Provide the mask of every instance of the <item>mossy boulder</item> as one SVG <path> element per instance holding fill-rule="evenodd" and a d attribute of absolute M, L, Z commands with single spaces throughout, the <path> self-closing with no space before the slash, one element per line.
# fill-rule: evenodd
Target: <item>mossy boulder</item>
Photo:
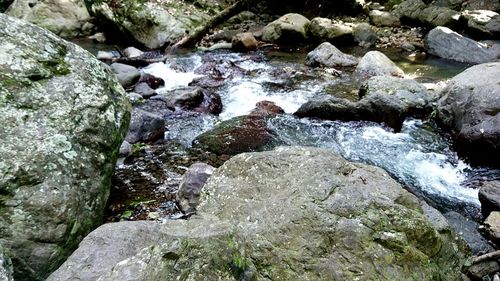
<path fill-rule="evenodd" d="M 349 162 L 332 152 L 322 149 L 298 147 L 280 148 L 273 151 L 242 154 L 235 156 L 214 172 L 205 185 L 197 215 L 186 221 L 170 221 L 163 225 L 149 224 L 146 237 L 162 232 L 161 238 L 151 239 L 149 245 L 141 250 L 133 245 L 125 246 L 126 252 L 106 258 L 113 249 L 121 249 L 123 242 L 137 236 L 136 224 L 130 224 L 130 235 L 123 223 L 105 227 L 108 233 L 118 233 L 119 238 L 98 247 L 80 248 L 68 261 L 54 276 L 67 276 L 82 280 L 82 272 L 98 271 L 100 280 L 460 280 L 460 270 L 464 260 L 461 241 L 446 224 L 436 226 L 428 219 L 416 197 L 406 191 L 382 169 L 367 165 Z M 88 245 L 90 241 L 109 241 L 109 236 L 98 229 L 83 245 Z M 441 222 L 446 221 L 437 211 L 433 213 Z M 111 232 L 108 228 L 114 228 L 120 231 Z M 64 275 L 64 270 L 73 274 Z"/>
<path fill-rule="evenodd" d="M 198 27 L 208 22 L 210 18 L 225 7 L 224 2 L 219 0 L 191 1 L 184 0 L 172 1 L 124 0 L 126 1 L 103 0 L 92 5 L 92 10 L 96 17 L 102 21 L 107 25 L 142 44 L 147 48 L 156 49 L 176 42 L 193 31 Z"/>
<path fill-rule="evenodd" d="M 130 106 L 124 91 L 108 67 L 95 59 L 93 55 L 43 29 L 24 21 L 0 14 L 0 113 L 0 138 L 2 142 L 0 149 L 0 237 L 13 262 L 16 280 L 42 280 L 53 270 L 58 267 L 77 245 L 82 238 L 100 224 L 110 187 L 110 181 L 119 148 L 128 127 Z"/>
<path fill-rule="evenodd" d="M 262 40 L 275 43 L 295 45 L 305 42 L 308 37 L 308 34 L 310 22 L 307 18 L 299 14 L 293 13 L 289 13 L 291 14 L 286 14 L 274 21 L 265 26 L 262 32 Z"/>
<path fill-rule="evenodd" d="M 88 35 L 92 32 L 93 26 L 90 15 L 86 8 L 84 0 L 15 0 L 9 7 L 5 13 L 11 16 L 26 20 L 39 26 L 49 30 L 62 37 L 70 38 L 75 37 Z"/>

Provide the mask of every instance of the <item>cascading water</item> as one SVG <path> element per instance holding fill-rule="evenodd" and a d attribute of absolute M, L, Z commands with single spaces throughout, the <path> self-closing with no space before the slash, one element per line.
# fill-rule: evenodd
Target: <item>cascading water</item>
<path fill-rule="evenodd" d="M 357 84 L 346 74 L 336 77 L 323 70 L 304 70 L 303 64 L 285 61 L 247 58 L 243 55 L 221 53 L 210 55 L 217 59 L 229 61 L 236 67 L 247 71 L 248 75 L 230 76 L 217 91 L 223 102 L 223 112 L 217 117 L 201 114 L 194 114 L 171 122 L 167 137 L 188 146 L 195 137 L 214 126 L 218 121 L 247 114 L 255 107 L 255 103 L 264 100 L 272 101 L 284 109 L 287 114 L 269 120 L 269 127 L 275 131 L 281 143 L 285 145 L 304 145 L 321 147 L 334 150 L 349 160 L 372 164 L 384 168 L 402 183 L 415 193 L 446 207 L 452 208 L 460 205 L 475 209 L 479 207 L 477 189 L 467 187 L 466 183 L 472 174 L 476 179 L 483 174 L 490 178 L 498 177 L 500 173 L 489 169 L 481 169 L 469 167 L 451 150 L 449 142 L 434 131 L 428 123 L 420 120 L 406 120 L 401 132 L 397 133 L 378 124 L 367 122 L 348 122 L 302 119 L 297 118 L 292 115 L 301 105 L 314 96 L 324 93 L 326 88 L 344 82 L 352 87 L 351 92 L 357 92 Z M 173 70 L 168 64 L 152 65 L 143 71 L 166 79 L 166 88 L 160 90 L 164 92 L 176 87 L 186 85 L 198 76 L 193 72 L 201 64 L 200 55 L 180 58 L 185 65 L 192 65 L 185 71 Z M 316 71 L 312 75 L 305 71 Z"/>

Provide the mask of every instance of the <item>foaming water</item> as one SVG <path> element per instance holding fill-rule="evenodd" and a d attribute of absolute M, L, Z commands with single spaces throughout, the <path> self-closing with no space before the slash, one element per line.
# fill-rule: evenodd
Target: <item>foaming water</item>
<path fill-rule="evenodd" d="M 470 167 L 460 160 L 455 153 L 450 152 L 447 142 L 436 134 L 425 127 L 423 122 L 418 120 L 410 120 L 405 122 L 401 133 L 395 133 L 374 123 L 366 122 L 344 122 L 298 119 L 291 116 L 284 116 L 270 120 L 270 125 L 282 141 L 288 145 L 308 145 L 331 149 L 339 153 L 349 160 L 363 162 L 375 165 L 385 169 L 396 177 L 401 182 L 427 195 L 456 200 L 479 206 L 477 189 L 464 187 L 463 183 Z M 414 138 L 416 134 L 420 138 Z"/>
<path fill-rule="evenodd" d="M 196 78 L 204 76 L 193 73 L 194 71 L 185 72 L 179 71 L 174 70 L 170 65 L 163 63 L 154 63 L 141 70 L 145 73 L 150 74 L 163 79 L 165 82 L 165 86 L 155 90 L 159 93 L 164 93 L 170 90 L 177 89 L 175 88 L 185 87 Z"/>

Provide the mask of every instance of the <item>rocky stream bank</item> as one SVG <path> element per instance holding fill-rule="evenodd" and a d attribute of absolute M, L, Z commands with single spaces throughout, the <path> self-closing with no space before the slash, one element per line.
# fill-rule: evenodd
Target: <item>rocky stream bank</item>
<path fill-rule="evenodd" d="M 272 1 L 87 1 L 14 1 L 0 2 L 0 68 L 0 157 L 0 280 L 244 280 L 495 280 L 500 277 L 498 246 L 500 235 L 500 74 L 500 20 L 498 1 L 387 1 L 364 3 L 346 0 L 334 7 L 295 0 L 282 6 Z M 72 38 L 91 35 L 93 42 L 84 49 L 57 37 Z M 183 48 L 187 42 L 197 47 Z"/>

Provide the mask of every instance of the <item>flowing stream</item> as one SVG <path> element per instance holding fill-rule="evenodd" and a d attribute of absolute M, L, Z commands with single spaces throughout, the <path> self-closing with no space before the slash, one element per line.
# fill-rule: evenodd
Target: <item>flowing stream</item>
<path fill-rule="evenodd" d="M 429 122 L 421 120 L 406 120 L 401 132 L 395 133 L 390 129 L 371 122 L 347 122 L 304 119 L 297 118 L 292 115 L 300 106 L 314 96 L 327 93 L 355 100 L 360 81 L 355 81 L 349 73 L 343 73 L 338 76 L 333 69 L 311 69 L 304 66 L 304 54 L 266 53 L 255 55 L 243 55 L 225 52 L 210 54 L 211 59 L 228 62 L 234 67 L 244 71 L 245 75 L 226 75 L 224 84 L 216 89 L 223 102 L 223 112 L 217 117 L 204 114 L 193 115 L 170 122 L 166 138 L 180 143 L 189 147 L 193 139 L 199 134 L 212 128 L 217 122 L 249 113 L 259 101 L 266 100 L 274 102 L 285 110 L 286 114 L 274 118 L 269 121 L 269 127 L 277 133 L 281 142 L 286 145 L 303 145 L 327 148 L 339 153 L 349 160 L 372 164 L 385 169 L 412 192 L 433 202 L 442 208 L 476 212 L 479 208 L 478 191 L 471 183 L 475 181 L 500 177 L 500 171 L 483 168 L 471 167 L 461 160 L 452 149 L 449 141 L 442 137 Z M 187 86 L 191 81 L 204 75 L 196 72 L 206 54 L 196 53 L 190 55 L 173 58 L 166 64 L 161 63 L 148 66 L 142 71 L 164 78 L 167 86 L 159 91 L 164 92 L 177 87 Z M 400 59 L 399 64 L 407 72 L 407 76 L 423 82 L 437 83 L 451 77 L 464 69 L 465 65 L 431 59 L 419 64 Z M 182 71 L 176 70 L 171 65 L 183 65 Z"/>

